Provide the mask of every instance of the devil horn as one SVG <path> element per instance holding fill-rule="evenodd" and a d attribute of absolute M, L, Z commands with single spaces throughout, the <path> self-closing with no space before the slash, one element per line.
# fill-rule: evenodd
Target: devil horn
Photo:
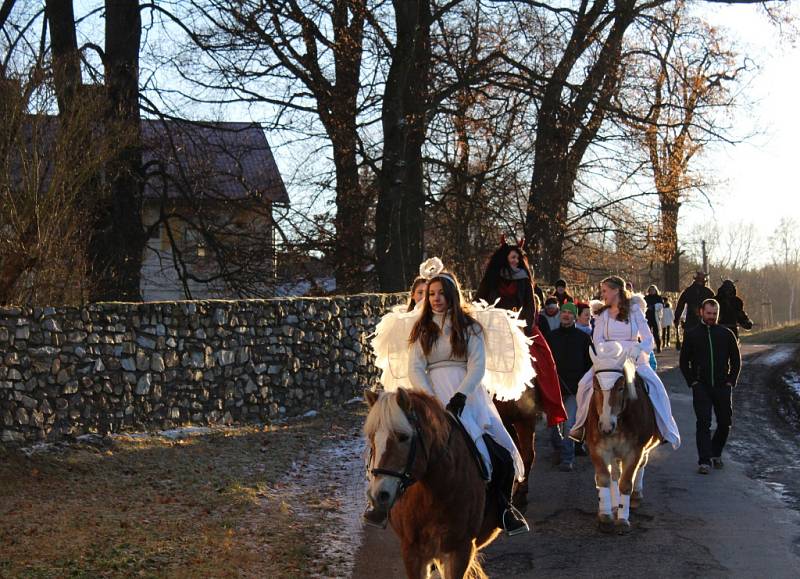
<path fill-rule="evenodd" d="M 517 240 L 517 246 L 522 249 L 525 245 L 525 238 L 524 236 Z"/>

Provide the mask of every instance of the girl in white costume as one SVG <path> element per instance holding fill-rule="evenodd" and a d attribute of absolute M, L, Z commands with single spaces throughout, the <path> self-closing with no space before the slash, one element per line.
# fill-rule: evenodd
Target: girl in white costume
<path fill-rule="evenodd" d="M 680 436 L 677 425 L 672 415 L 670 401 L 663 383 L 649 364 L 649 356 L 653 349 L 654 339 L 644 315 L 645 302 L 641 295 L 632 295 L 626 290 L 624 281 L 616 275 L 605 279 L 601 284 L 601 292 L 604 304 L 595 315 L 595 327 L 592 339 L 596 345 L 608 341 L 619 341 L 627 351 L 630 358 L 634 360 L 637 374 L 644 380 L 655 410 L 656 420 L 662 437 L 676 449 L 680 446 Z M 580 381 L 577 396 L 578 407 L 575 425 L 570 433 L 571 438 L 583 440 L 583 426 L 587 416 L 592 393 L 594 370 L 590 369 Z"/>
<path fill-rule="evenodd" d="M 513 472 L 506 473 L 509 489 L 502 488 L 504 506 L 503 525 L 507 533 L 514 534 L 528 530 L 526 520 L 508 503 L 514 478 L 521 481 L 524 477 L 523 462 L 492 401 L 492 394 L 503 400 L 518 399 L 527 387 L 531 387 L 535 375 L 529 353 L 530 341 L 521 330 L 524 323 L 516 319 L 516 314 L 479 303 L 468 309 L 463 306 L 459 285 L 454 275 L 444 271 L 439 258 L 432 258 L 421 265 L 420 272 L 428 281 L 426 299 L 410 312 L 393 311 L 381 319 L 371 343 L 376 355 L 375 365 L 382 369 L 381 382 L 385 390 L 392 391 L 400 387 L 417 389 L 437 398 L 450 412 L 459 417 L 467 433 L 476 445 L 488 473 L 492 475 L 492 463 L 484 437 L 486 433 L 509 453 Z"/>

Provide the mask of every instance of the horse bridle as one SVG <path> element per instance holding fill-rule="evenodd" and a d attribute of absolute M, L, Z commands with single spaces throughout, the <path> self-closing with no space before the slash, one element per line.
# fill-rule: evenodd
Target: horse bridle
<path fill-rule="evenodd" d="M 418 445 L 424 453 L 424 444 L 421 433 L 419 422 L 416 415 L 413 410 L 408 413 L 403 412 L 414 429 L 410 442 L 410 447 L 405 467 L 402 472 L 381 468 L 373 468 L 368 471 L 374 476 L 389 476 L 399 479 L 399 489 L 395 497 L 395 501 L 412 485 L 418 480 L 411 473 L 416 458 Z M 372 451 L 370 451 L 369 464 L 371 466 L 373 457 Z"/>
<path fill-rule="evenodd" d="M 594 374 L 603 373 L 614 373 L 618 374 L 625 379 L 625 374 L 623 370 L 617 369 L 609 368 L 607 369 L 600 369 L 594 370 Z M 622 402 L 622 406 L 619 412 L 620 415 L 625 410 L 627 403 L 628 397 L 627 392 L 623 395 Z"/>

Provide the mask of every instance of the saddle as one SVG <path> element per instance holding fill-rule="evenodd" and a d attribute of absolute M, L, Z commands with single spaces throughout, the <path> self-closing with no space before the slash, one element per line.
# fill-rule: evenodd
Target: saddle
<path fill-rule="evenodd" d="M 504 508 L 510 502 L 515 476 L 514 460 L 508 450 L 498 443 L 489 434 L 483 434 L 483 438 L 488 450 L 492 464 L 492 471 L 491 481 L 488 469 L 487 469 L 475 443 L 458 418 L 452 414 L 448 412 L 448 417 L 455 429 L 461 432 L 470 450 L 479 472 L 483 480 L 488 482 L 487 494 L 498 496 Z"/>

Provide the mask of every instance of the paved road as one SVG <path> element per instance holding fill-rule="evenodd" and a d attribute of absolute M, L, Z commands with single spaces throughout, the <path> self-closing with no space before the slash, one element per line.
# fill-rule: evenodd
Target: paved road
<path fill-rule="evenodd" d="M 800 434 L 775 422 L 770 381 L 776 363 L 786 362 L 788 356 L 775 356 L 770 347 L 753 345 L 743 348 L 747 358 L 741 383 L 735 392 L 735 422 L 726 469 L 703 476 L 696 473 L 695 427 L 690 393 L 676 368 L 676 353 L 669 351 L 660 357 L 661 375 L 671 395 L 674 413 L 682 433 L 683 445 L 677 452 L 662 446 L 652 453 L 645 479 L 645 502 L 632 516 L 633 531 L 629 536 L 602 535 L 595 529 L 596 495 L 589 458 L 579 458 L 575 473 L 563 473 L 550 466 L 547 432 L 540 430 L 537 439 L 537 460 L 532 476 L 528 517 L 534 524 L 534 533 L 496 542 L 483 553 L 485 571 L 492 577 L 640 577 L 646 574 L 649 579 L 660 577 L 800 577 L 800 479 L 795 457 L 800 447 Z M 358 553 L 353 577 L 370 579 L 404 577 L 397 540 L 392 532 L 367 529 Z"/>

